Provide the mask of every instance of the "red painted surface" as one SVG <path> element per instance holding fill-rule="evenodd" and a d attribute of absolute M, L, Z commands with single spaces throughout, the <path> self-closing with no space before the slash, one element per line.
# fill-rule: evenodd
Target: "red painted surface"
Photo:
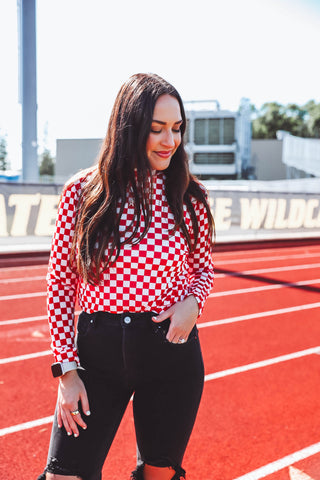
<path fill-rule="evenodd" d="M 197 422 L 185 456 L 184 464 L 188 480 L 232 480 L 320 441 L 320 354 L 308 356 L 206 382 Z M 320 309 L 316 308 L 199 329 L 207 374 L 295 352 L 320 345 Z M 53 357 L 48 356 L 0 365 L 0 429 L 52 415 L 55 405 L 57 381 L 52 379 L 49 369 Z M 45 297 L 0 300 L 0 359 L 48 350 L 50 342 L 46 320 L 14 325 L 1 325 L 1 321 L 45 315 Z M 266 311 L 320 302 L 320 284 L 310 284 L 308 288 L 287 288 L 209 298 L 199 323 Z M 0 436 L 0 480 L 35 480 L 45 464 L 50 433 L 50 424 Z M 239 272 L 251 270 L 320 263 L 320 247 L 316 245 L 300 245 L 294 243 L 282 248 L 273 248 L 220 251 L 215 254 L 217 269 Z M 104 467 L 104 479 L 113 480 L 128 479 L 135 464 L 135 444 L 131 405 L 126 413 Z M 269 285 L 273 282 L 295 282 L 320 278 L 320 267 L 301 270 L 287 270 L 280 272 L 259 273 L 252 277 L 217 276 L 214 292 Z M 45 276 L 46 266 L 0 269 L 0 296 L 30 293 L 45 291 L 45 280 L 31 280 L 36 276 Z M 320 480 L 320 453 L 293 465 L 315 480 Z M 290 480 L 288 467 L 263 478 L 269 480 Z M 24 277 L 23 282 L 2 284 L 1 280 Z"/>

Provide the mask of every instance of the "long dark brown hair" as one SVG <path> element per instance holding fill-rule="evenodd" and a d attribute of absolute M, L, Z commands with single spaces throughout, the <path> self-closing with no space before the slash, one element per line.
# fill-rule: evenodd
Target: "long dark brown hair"
<path fill-rule="evenodd" d="M 181 131 L 181 143 L 172 158 L 169 166 L 165 171 L 165 189 L 167 199 L 175 220 L 175 227 L 172 233 L 180 228 L 191 251 L 195 248 L 198 237 L 198 224 L 191 198 L 196 198 L 205 205 L 209 221 L 209 234 L 211 240 L 213 229 L 213 218 L 203 190 L 195 178 L 189 173 L 188 160 L 183 143 L 183 136 L 186 126 L 186 118 L 183 103 L 179 94 L 171 84 L 155 74 L 137 74 L 130 77 L 120 90 L 117 96 L 112 110 L 106 135 L 99 155 L 98 168 L 92 172 L 83 188 L 77 211 L 71 258 L 71 262 L 85 281 L 89 283 L 99 283 L 101 273 L 119 257 L 121 245 L 119 226 L 127 199 L 128 188 L 131 189 L 134 202 L 134 219 L 130 229 L 131 233 L 124 243 L 137 243 L 145 236 L 150 225 L 152 216 L 150 179 L 153 175 L 146 151 L 146 144 L 151 128 L 153 112 L 157 100 L 161 95 L 168 94 L 176 98 L 179 103 L 182 118 Z M 183 203 L 187 206 L 192 222 L 194 240 L 192 241 L 184 220 Z M 144 228 L 142 234 L 137 234 L 142 217 L 144 221 Z"/>

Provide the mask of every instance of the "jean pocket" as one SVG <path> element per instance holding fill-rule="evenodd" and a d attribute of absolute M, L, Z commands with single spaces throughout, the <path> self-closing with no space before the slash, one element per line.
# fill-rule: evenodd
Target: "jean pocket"
<path fill-rule="evenodd" d="M 165 342 L 171 343 L 166 339 L 166 336 L 168 332 L 170 324 L 170 318 L 167 319 L 159 323 L 157 323 L 153 322 L 153 330 L 154 334 L 158 336 L 159 338 Z"/>
<path fill-rule="evenodd" d="M 78 318 L 77 327 L 77 335 L 81 335 L 82 336 L 86 335 L 89 329 L 93 324 L 94 323 L 94 319 L 93 314 L 89 314 L 85 312 L 81 312 Z"/>
<path fill-rule="evenodd" d="M 164 342 L 174 346 L 178 346 L 180 347 L 188 344 L 194 340 L 198 339 L 198 330 L 196 325 L 192 328 L 191 332 L 190 332 L 186 342 L 182 343 L 173 343 L 168 341 L 166 337 L 170 326 L 170 317 L 162 322 L 158 323 L 154 323 L 153 330 L 156 335 Z"/>
<path fill-rule="evenodd" d="M 198 330 L 196 325 L 195 324 L 188 336 L 187 340 L 185 342 L 179 343 L 181 342 L 175 343 L 170 343 L 175 347 L 183 347 L 188 345 L 194 341 L 198 339 Z"/>

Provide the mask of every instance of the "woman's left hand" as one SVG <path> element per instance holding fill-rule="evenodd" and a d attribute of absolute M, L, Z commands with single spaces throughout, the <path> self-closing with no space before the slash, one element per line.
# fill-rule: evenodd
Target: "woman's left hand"
<path fill-rule="evenodd" d="M 190 295 L 180 302 L 177 302 L 168 309 L 152 319 L 156 323 L 160 323 L 170 317 L 170 326 L 166 338 L 170 343 L 183 343 L 187 340 L 190 333 L 195 324 L 198 317 L 199 310 L 197 301 L 193 295 Z"/>

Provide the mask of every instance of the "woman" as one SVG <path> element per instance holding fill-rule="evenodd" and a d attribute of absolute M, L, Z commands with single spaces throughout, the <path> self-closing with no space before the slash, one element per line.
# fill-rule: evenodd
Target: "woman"
<path fill-rule="evenodd" d="M 204 189 L 189 172 L 187 159 L 182 140 L 186 125 L 185 113 L 181 99 L 176 89 L 156 74 L 138 74 L 132 76 L 122 87 L 116 99 L 97 166 L 73 178 L 64 188 L 59 207 L 48 272 L 48 309 L 53 351 L 56 361 L 52 366 L 53 374 L 60 377 L 57 404 L 46 470 L 40 479 L 65 479 L 100 480 L 103 464 L 126 408 L 132 396 L 138 455 L 137 467 L 130 477 L 136 480 L 177 480 L 186 476 L 181 463 L 194 423 L 203 389 L 204 371 L 196 324 L 213 281 L 211 253 L 213 222 Z M 73 330 L 76 294 L 82 311 L 78 319 L 76 341 Z"/>

